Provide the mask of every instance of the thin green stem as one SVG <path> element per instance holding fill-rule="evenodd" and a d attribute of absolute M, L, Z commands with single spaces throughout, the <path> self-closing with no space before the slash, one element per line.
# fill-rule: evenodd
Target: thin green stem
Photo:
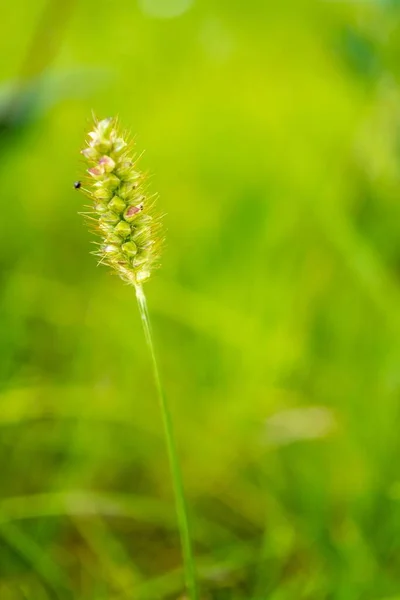
<path fill-rule="evenodd" d="M 135 286 L 137 299 L 145 336 L 150 352 L 163 422 L 167 448 L 175 496 L 176 510 L 181 540 L 186 586 L 191 600 L 199 600 L 191 538 L 189 528 L 189 522 L 180 466 L 176 446 L 172 423 L 168 405 L 161 380 L 154 345 L 146 299 L 142 286 L 136 284 Z"/>

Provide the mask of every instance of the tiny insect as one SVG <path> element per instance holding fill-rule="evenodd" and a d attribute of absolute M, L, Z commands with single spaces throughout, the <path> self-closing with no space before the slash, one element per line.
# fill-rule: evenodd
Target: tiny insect
<path fill-rule="evenodd" d="M 77 189 L 81 188 L 82 183 L 80 182 L 82 181 L 75 181 L 74 184 L 74 188 Z"/>

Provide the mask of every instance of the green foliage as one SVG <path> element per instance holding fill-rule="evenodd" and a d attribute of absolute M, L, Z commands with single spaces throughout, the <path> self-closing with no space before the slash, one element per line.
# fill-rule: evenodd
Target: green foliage
<path fill-rule="evenodd" d="M 193 525 L 193 536 L 204 600 L 395 600 L 400 592 L 399 360 L 400 171 L 399 8 L 397 2 L 264 2 L 187 2 L 180 15 L 157 19 L 156 1 L 51 3 L 17 0 L 2 7 L 2 37 L 0 138 L 2 211 L 0 243 L 1 315 L 0 358 L 1 399 L 0 599 L 9 600 L 159 600 L 181 598 L 183 577 L 171 486 L 152 374 L 132 291 L 93 263 L 87 249 L 91 239 L 79 216 L 84 198 L 71 185 L 83 172 L 76 160 L 91 109 L 100 115 L 116 114 L 146 151 L 140 163 L 153 174 L 152 187 L 159 191 L 168 232 L 162 267 L 147 284 L 146 292 L 154 322 L 164 384 L 169 397 Z"/>

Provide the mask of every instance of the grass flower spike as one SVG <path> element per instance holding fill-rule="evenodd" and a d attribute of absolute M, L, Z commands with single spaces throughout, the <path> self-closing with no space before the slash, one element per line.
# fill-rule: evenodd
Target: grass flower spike
<path fill-rule="evenodd" d="M 145 177 L 136 167 L 137 160 L 125 135 L 121 135 L 115 118 L 108 118 L 95 123 L 94 129 L 89 134 L 86 148 L 81 152 L 89 163 L 87 183 L 84 188 L 79 180 L 73 186 L 83 191 L 94 202 L 90 213 L 84 213 L 102 239 L 95 254 L 100 257 L 100 263 L 108 265 L 119 274 L 122 279 L 134 286 L 145 336 L 150 354 L 164 428 L 166 445 L 175 497 L 177 518 L 181 541 L 186 586 L 190 600 L 199 600 L 187 509 L 181 473 L 171 418 L 158 367 L 146 298 L 141 284 L 147 280 L 158 261 L 161 242 L 160 235 L 160 217 L 154 214 L 154 199 L 146 195 Z"/>
<path fill-rule="evenodd" d="M 158 261 L 161 241 L 160 236 L 160 218 L 154 214 L 154 197 L 147 197 L 144 174 L 137 169 L 137 158 L 133 153 L 132 144 L 128 142 L 126 135 L 121 135 L 116 118 L 107 118 L 95 123 L 94 129 L 89 134 L 86 148 L 82 152 L 89 165 L 88 171 L 89 176 L 85 191 L 93 201 L 93 209 L 88 215 L 92 223 L 96 221 L 96 229 L 102 239 L 96 254 L 100 259 L 100 263 L 108 265 L 117 272 L 124 281 L 135 285 L 147 280 Z"/>

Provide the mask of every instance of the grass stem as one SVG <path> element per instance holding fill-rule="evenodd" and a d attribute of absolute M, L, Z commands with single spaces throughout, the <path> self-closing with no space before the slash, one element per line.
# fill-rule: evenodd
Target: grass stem
<path fill-rule="evenodd" d="M 161 379 L 155 351 L 151 327 L 146 298 L 141 285 L 137 284 L 135 287 L 138 304 L 146 341 L 148 345 L 151 357 L 155 381 L 158 394 L 163 423 L 175 497 L 177 517 L 181 540 L 185 577 L 185 581 L 190 600 L 199 600 L 191 538 L 190 534 L 188 514 L 185 497 L 180 466 L 176 446 L 171 417 Z"/>

